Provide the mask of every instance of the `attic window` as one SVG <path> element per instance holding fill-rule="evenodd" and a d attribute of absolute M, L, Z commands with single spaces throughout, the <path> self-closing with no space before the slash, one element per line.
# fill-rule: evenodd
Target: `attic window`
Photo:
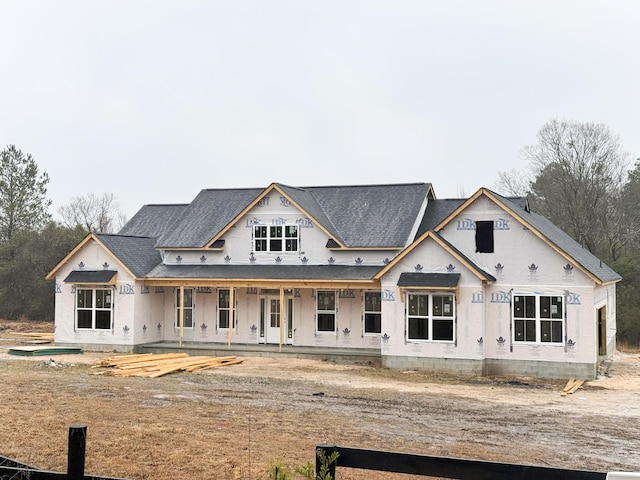
<path fill-rule="evenodd" d="M 476 230 L 475 228 L 476 252 L 479 253 L 494 253 L 494 234 L 493 236 L 494 225 L 494 221 L 475 221 Z"/>

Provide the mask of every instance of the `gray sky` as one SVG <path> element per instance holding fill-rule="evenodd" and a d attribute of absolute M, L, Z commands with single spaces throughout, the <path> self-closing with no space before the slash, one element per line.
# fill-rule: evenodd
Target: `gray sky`
<path fill-rule="evenodd" d="M 135 1 L 0 0 L 0 149 L 11 143 L 35 158 L 41 170 L 50 174 L 49 197 L 53 200 L 52 213 L 75 197 L 92 193 L 113 192 L 129 217 L 146 203 L 188 203 L 202 188 L 265 187 L 274 181 L 296 186 L 431 181 L 439 198 L 470 195 L 482 186 L 492 187 L 499 172 L 524 167 L 518 151 L 535 142 L 538 129 L 553 117 L 608 124 L 635 158 L 640 155 L 640 1 L 544 0 L 526 1 L 287 1 Z"/>

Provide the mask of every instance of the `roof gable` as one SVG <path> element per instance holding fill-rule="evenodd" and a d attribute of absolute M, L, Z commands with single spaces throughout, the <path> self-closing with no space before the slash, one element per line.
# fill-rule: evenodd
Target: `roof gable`
<path fill-rule="evenodd" d="M 480 197 L 485 197 L 501 208 L 567 260 L 574 264 L 597 284 L 601 284 L 620 281 L 621 277 L 594 255 L 584 248 L 567 234 L 543 216 L 529 210 L 528 203 L 522 199 L 510 199 L 502 196 L 485 188 L 481 188 L 475 194 L 451 211 L 435 228 L 437 232 L 454 220 L 457 216 Z"/>

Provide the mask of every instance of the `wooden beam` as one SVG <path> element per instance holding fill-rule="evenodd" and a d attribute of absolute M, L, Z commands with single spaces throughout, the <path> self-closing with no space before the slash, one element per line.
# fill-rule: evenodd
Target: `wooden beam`
<path fill-rule="evenodd" d="M 280 329 L 279 334 L 280 338 L 279 339 L 279 352 L 281 352 L 284 338 L 284 290 L 281 286 L 279 294 L 279 325 Z"/>
<path fill-rule="evenodd" d="M 180 285 L 180 297 L 179 320 L 179 346 L 182 347 L 183 338 L 184 330 L 184 286 Z"/>
<path fill-rule="evenodd" d="M 231 347 L 232 336 L 233 330 L 233 326 L 235 318 L 235 288 L 231 286 L 229 290 L 230 292 L 230 303 L 228 325 L 229 329 L 228 338 L 228 348 L 230 351 Z"/>

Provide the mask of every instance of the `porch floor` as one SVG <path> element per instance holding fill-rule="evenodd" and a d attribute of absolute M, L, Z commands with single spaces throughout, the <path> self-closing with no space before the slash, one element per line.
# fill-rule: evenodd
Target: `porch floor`
<path fill-rule="evenodd" d="M 178 342 L 164 341 L 139 345 L 135 347 L 135 353 L 167 353 L 184 352 L 191 355 L 226 356 L 238 356 L 303 358 L 342 363 L 381 366 L 381 353 L 379 349 L 375 349 L 327 347 L 318 347 L 283 345 L 280 352 L 280 345 L 270 344 L 231 344 L 230 349 L 228 344 L 222 343 L 183 342 L 181 347 Z"/>

